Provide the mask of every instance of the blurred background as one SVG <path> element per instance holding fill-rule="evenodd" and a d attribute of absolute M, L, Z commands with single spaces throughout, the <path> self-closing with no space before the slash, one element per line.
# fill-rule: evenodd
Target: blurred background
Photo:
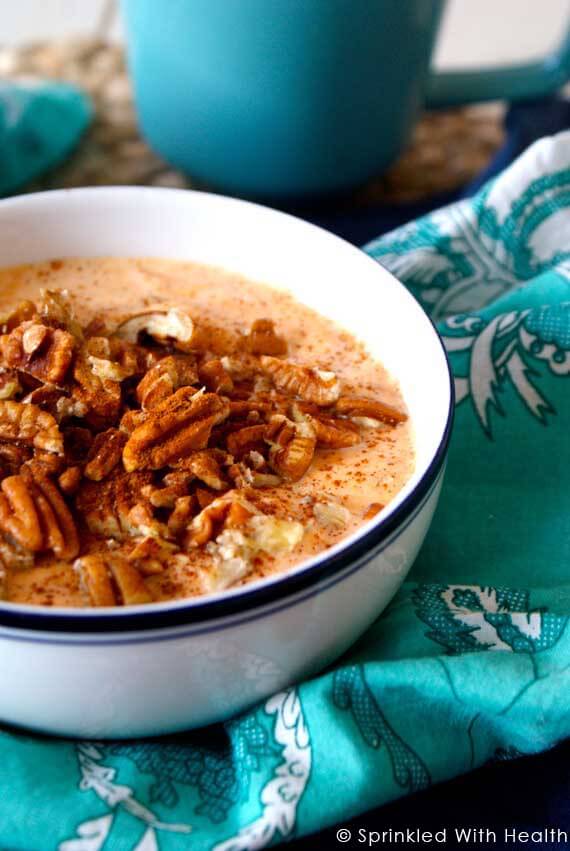
<path fill-rule="evenodd" d="M 63 80 L 78 86 L 90 96 L 94 107 L 93 121 L 71 156 L 21 187 L 22 191 L 83 185 L 134 184 L 201 188 L 201 184 L 165 162 L 141 137 L 133 107 L 130 81 L 125 68 L 122 25 L 116 0 L 20 0 L 3 4 L 2 31 L 0 38 L 0 77 L 5 81 L 29 76 Z M 335 204 L 332 218 L 318 212 L 307 216 L 358 242 L 423 212 L 422 203 L 432 207 L 467 189 L 487 168 L 505 143 L 505 103 L 493 102 L 423 113 L 409 144 L 390 168 L 350 193 L 349 197 Z M 434 62 L 436 69 L 483 68 L 538 60 L 561 42 L 570 12 L 569 0 L 449 0 L 436 44 Z M 381 211 L 357 221 L 353 211 Z M 347 231 L 343 214 L 349 208 L 352 218 Z"/>

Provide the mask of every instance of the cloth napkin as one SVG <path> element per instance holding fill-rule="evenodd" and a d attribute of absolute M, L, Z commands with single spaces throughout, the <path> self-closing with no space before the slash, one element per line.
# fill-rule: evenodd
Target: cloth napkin
<path fill-rule="evenodd" d="M 61 741 L 6 729 L 0 731 L 0 848 L 28 851 L 167 851 L 192 847 L 198 851 L 251 851 L 343 822 L 372 807 L 488 763 L 545 750 L 570 733 L 568 698 L 570 683 L 570 512 L 568 420 L 570 409 L 570 132 L 540 141 L 476 195 L 393 231 L 365 249 L 404 281 L 438 324 L 452 362 L 457 398 L 456 420 L 442 498 L 429 535 L 408 580 L 387 610 L 343 659 L 322 675 L 276 695 L 229 723 L 166 739 L 117 743 Z M 355 836 L 344 847 L 359 847 Z"/>
<path fill-rule="evenodd" d="M 87 97 L 74 87 L 67 84 L 41 81 L 34 79 L 0 82 L 0 196 L 5 196 L 62 162 L 68 155 L 89 123 L 92 110 Z"/>

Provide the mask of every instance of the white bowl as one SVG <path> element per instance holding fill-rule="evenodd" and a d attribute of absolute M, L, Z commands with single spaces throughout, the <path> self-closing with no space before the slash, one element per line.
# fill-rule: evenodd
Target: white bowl
<path fill-rule="evenodd" d="M 329 233 L 286 214 L 245 202 L 200 192 L 138 188 L 96 188 L 33 194 L 0 202 L 0 255 L 2 266 L 66 256 L 155 256 L 214 264 L 290 291 L 300 300 L 352 331 L 400 382 L 415 432 L 416 470 L 395 500 L 351 537 L 286 573 L 236 589 L 195 599 L 116 609 L 67 609 L 0 603 L 0 721 L 52 733 L 95 738 L 162 734 L 222 720 L 294 682 L 313 675 L 344 652 L 378 616 L 405 578 L 427 531 L 440 490 L 452 416 L 452 384 L 443 346 L 429 319 L 400 282 L 361 251 Z"/>

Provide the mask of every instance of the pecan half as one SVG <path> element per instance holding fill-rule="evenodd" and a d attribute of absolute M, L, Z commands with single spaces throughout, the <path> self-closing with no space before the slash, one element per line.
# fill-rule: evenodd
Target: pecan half
<path fill-rule="evenodd" d="M 115 428 L 96 434 L 88 455 L 84 475 L 93 481 L 100 481 L 108 476 L 121 459 L 123 449 L 128 439 L 125 433 Z"/>
<path fill-rule="evenodd" d="M 245 339 L 245 344 L 246 350 L 253 354 L 260 354 L 276 356 L 287 354 L 287 344 L 284 338 L 276 334 L 274 322 L 268 319 L 258 319 L 253 322 L 249 333 Z"/>
<path fill-rule="evenodd" d="M 212 428 L 227 417 L 229 413 L 229 403 L 215 394 L 198 393 L 191 387 L 182 387 L 147 414 L 147 419 L 132 432 L 123 452 L 123 463 L 126 470 L 131 471 L 138 469 L 159 469 L 181 459 L 193 450 L 206 448 Z"/>
<path fill-rule="evenodd" d="M 43 450 L 62 455 L 64 450 L 63 437 L 55 419 L 51 414 L 32 404 L 24 404 L 19 402 L 0 400 L 0 440 L 8 442 L 20 442 L 39 450 Z"/>
<path fill-rule="evenodd" d="M 40 291 L 41 293 L 41 299 L 38 305 L 38 311 L 41 316 L 44 323 L 52 327 L 66 330 L 79 341 L 83 339 L 83 331 L 80 325 L 75 318 L 72 309 L 66 296 L 66 291 L 44 289 Z"/>
<path fill-rule="evenodd" d="M 144 499 L 143 490 L 145 486 L 151 484 L 152 476 L 151 472 L 141 471 L 128 474 L 119 469 L 114 469 L 110 476 L 100 482 L 83 480 L 75 498 L 75 505 L 90 531 L 95 535 L 106 538 L 110 537 L 118 540 L 140 533 L 130 517 L 130 511 Z"/>
<path fill-rule="evenodd" d="M 63 559 L 75 558 L 79 550 L 79 539 L 73 518 L 56 485 L 36 469 L 32 474 L 28 469 L 21 475 L 9 477 L 3 480 L 0 486 L 0 529 L 16 541 L 21 547 L 35 552 L 51 550 L 55 555 Z"/>
<path fill-rule="evenodd" d="M 146 586 L 142 575 L 135 565 L 121 554 L 107 553 L 99 553 L 84 556 L 76 561 L 74 566 L 80 575 L 82 584 L 88 595 L 93 606 L 134 605 L 152 602 L 152 596 Z"/>
<path fill-rule="evenodd" d="M 262 355 L 259 360 L 263 371 L 270 376 L 276 388 L 289 395 L 297 396 L 306 401 L 314 403 L 319 406 L 327 406 L 336 402 L 340 395 L 340 384 L 335 373 L 299 365 L 270 356 Z"/>
<path fill-rule="evenodd" d="M 336 401 L 335 409 L 338 414 L 352 418 L 359 418 L 370 419 L 394 426 L 407 420 L 407 414 L 391 406 L 379 401 L 365 398 L 347 396 L 343 396 Z"/>
<path fill-rule="evenodd" d="M 275 415 L 270 422 L 266 440 L 270 444 L 269 461 L 270 465 L 278 475 L 289 481 L 298 481 L 308 469 L 312 461 L 316 446 L 316 437 L 315 430 L 308 422 L 294 423 L 281 415 Z"/>
<path fill-rule="evenodd" d="M 167 356 L 156 363 L 143 377 L 136 388 L 136 397 L 144 410 L 151 410 L 181 387 L 195 384 L 198 380 L 198 374 L 194 359 L 189 356 Z"/>
<path fill-rule="evenodd" d="M 76 347 L 76 341 L 72 334 L 58 328 L 51 328 L 31 320 L 23 323 L 8 334 L 0 336 L 0 355 L 5 365 L 31 375 L 44 383 L 59 384 L 64 382 L 72 361 Z"/>

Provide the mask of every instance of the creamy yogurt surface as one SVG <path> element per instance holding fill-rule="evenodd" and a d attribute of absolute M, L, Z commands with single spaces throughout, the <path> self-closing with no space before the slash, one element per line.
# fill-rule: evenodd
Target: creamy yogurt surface
<path fill-rule="evenodd" d="M 40 289 L 65 290 L 78 320 L 83 326 L 112 328 L 125 317 L 144 309 L 175 307 L 201 321 L 237 334 L 246 333 L 253 319 L 273 320 L 277 333 L 287 341 L 287 359 L 337 375 L 345 395 L 377 399 L 403 412 L 406 408 L 397 384 L 352 335 L 284 292 L 216 268 L 164 259 L 62 259 L 0 270 L 0 313 L 8 310 L 23 299 L 36 300 Z M 360 443 L 343 449 L 318 448 L 308 471 L 297 481 L 284 481 L 276 487 L 256 488 L 247 495 L 261 512 L 303 524 L 303 538 L 290 553 L 257 552 L 246 575 L 236 580 L 240 584 L 281 572 L 339 542 L 395 497 L 415 469 L 411 423 L 407 421 L 394 425 L 368 422 L 360 427 Z M 39 553 L 34 568 L 7 570 L 4 597 L 9 601 L 50 606 L 86 606 L 86 597 L 79 570 L 50 553 Z M 184 558 L 172 556 L 161 571 L 143 577 L 153 601 L 184 598 L 215 590 L 209 579 L 212 557 L 205 547 L 189 551 Z M 101 546 L 86 529 L 80 529 L 82 552 L 97 551 Z"/>

